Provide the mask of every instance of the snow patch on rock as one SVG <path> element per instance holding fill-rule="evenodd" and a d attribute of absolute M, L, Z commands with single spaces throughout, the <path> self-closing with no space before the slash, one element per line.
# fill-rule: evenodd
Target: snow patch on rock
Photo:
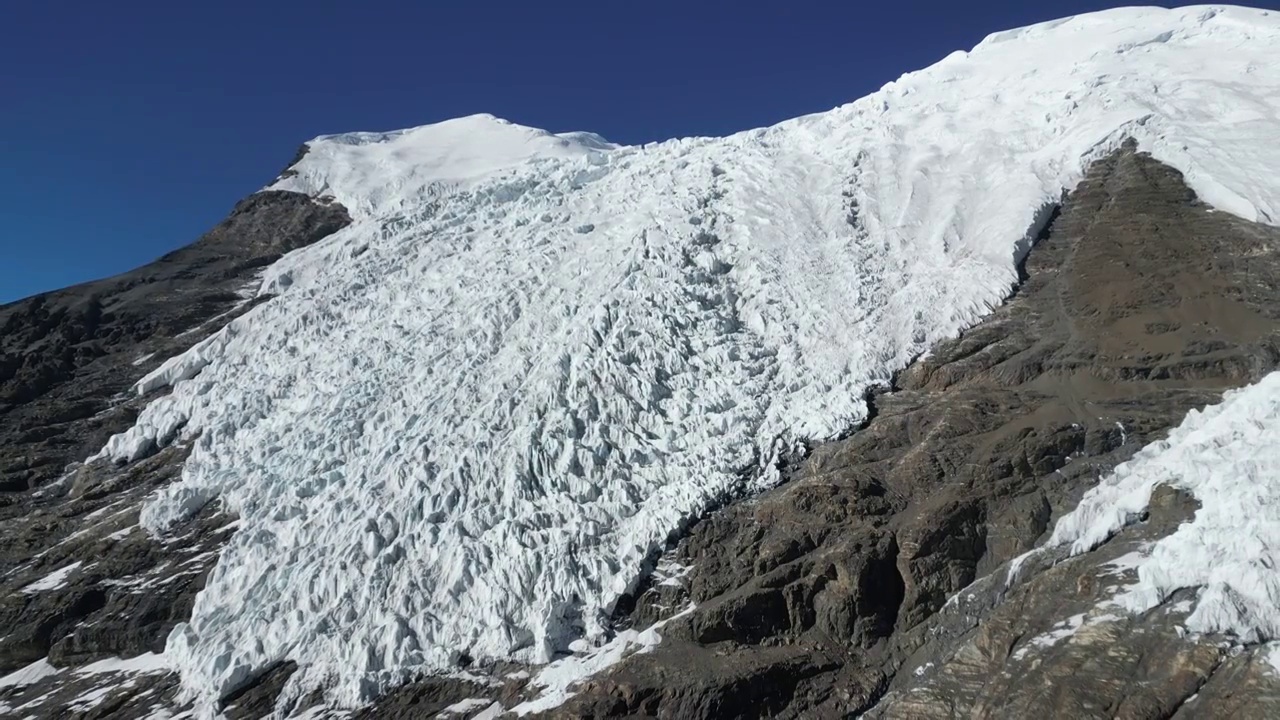
<path fill-rule="evenodd" d="M 152 653 L 146 653 L 130 658 L 108 658 L 74 669 L 77 674 L 129 673 L 136 674 L 166 673 L 171 671 L 171 667 L 167 663 L 164 655 Z"/>
<path fill-rule="evenodd" d="M 21 588 L 22 593 L 31 594 L 55 590 L 65 586 L 69 577 L 83 566 L 83 561 L 78 561 L 51 572 L 44 577 Z"/>
<path fill-rule="evenodd" d="M 602 646 L 548 664 L 531 680 L 531 685 L 541 689 L 538 697 L 520 704 L 511 709 L 517 716 L 548 711 L 562 704 L 574 695 L 576 685 L 616 665 L 628 657 L 649 652 L 661 642 L 661 636 L 658 631 L 671 620 L 687 615 L 693 611 L 693 605 L 665 620 L 658 622 L 643 630 L 624 630 Z"/>
<path fill-rule="evenodd" d="M 44 678 L 59 674 L 62 670 L 51 665 L 45 657 L 0 678 L 0 689 L 25 687 L 36 683 Z"/>

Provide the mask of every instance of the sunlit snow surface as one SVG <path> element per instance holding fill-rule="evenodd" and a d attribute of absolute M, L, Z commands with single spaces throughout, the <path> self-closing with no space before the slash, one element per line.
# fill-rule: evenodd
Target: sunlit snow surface
<path fill-rule="evenodd" d="M 1166 439 L 1147 446 L 1085 496 L 1078 507 L 1059 521 L 1047 546 L 1070 545 L 1073 554 L 1092 550 L 1147 509 L 1154 487 L 1165 484 L 1186 490 L 1201 504 L 1193 519 L 1123 563 L 1137 570 L 1138 582 L 1120 593 L 1113 601 L 1126 610 L 1140 614 L 1164 602 L 1176 589 L 1200 588 L 1194 609 L 1185 624 L 1192 633 L 1227 633 L 1248 644 L 1280 639 L 1280 510 L 1280 373 L 1273 373 L 1251 387 L 1228 393 L 1222 403 L 1191 413 Z"/>
<path fill-rule="evenodd" d="M 480 115 L 398 133 L 331 136 L 314 141 L 295 174 L 272 187 L 334 197 L 353 212 L 353 226 L 270 267 L 262 291 L 279 294 L 140 383 L 140 389 L 175 384 L 103 452 L 124 460 L 179 434 L 196 440 L 182 478 L 147 507 L 143 522 L 157 532 L 216 496 L 244 520 L 167 651 L 189 691 L 208 702 L 276 661 L 300 663 L 286 696 L 328 682 L 338 703 L 357 703 L 416 672 L 452 668 L 459 654 L 545 662 L 575 639 L 603 640 L 603 616 L 671 533 L 727 493 L 758 489 L 776 480 L 775 459 L 801 440 L 829 438 L 864 419 L 863 392 L 936 342 L 975 322 L 1010 290 L 1026 236 L 1092 161 L 1127 137 L 1182 171 L 1203 198 L 1246 219 L 1280 218 L 1280 18 L 1250 9 L 1117 10 L 1000 34 L 845 107 L 729 137 L 616 148 L 589 134 L 552 135 Z"/>

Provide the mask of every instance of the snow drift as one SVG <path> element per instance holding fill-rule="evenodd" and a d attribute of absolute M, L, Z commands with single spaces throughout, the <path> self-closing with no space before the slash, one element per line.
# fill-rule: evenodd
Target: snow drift
<path fill-rule="evenodd" d="M 555 135 L 480 115 L 399 132 L 318 137 L 290 176 L 271 187 L 337 199 L 356 221 L 324 242 L 289 255 L 268 270 L 261 292 L 279 294 L 139 384 L 174 386 L 102 452 L 121 461 L 177 436 L 195 441 L 181 479 L 147 507 L 143 522 L 155 533 L 215 497 L 243 519 L 186 623 L 173 631 L 167 652 L 189 692 L 208 703 L 278 660 L 301 665 L 285 695 L 326 684 L 334 701 L 353 705 L 418 672 L 448 671 L 462 654 L 544 662 L 580 639 L 598 643 L 608 636 L 607 613 L 673 532 L 722 497 L 775 483 L 779 454 L 847 430 L 865 418 L 864 392 L 933 344 L 971 325 L 1007 294 L 1036 225 L 1091 162 L 1128 138 L 1182 172 L 1206 201 L 1251 220 L 1273 221 L 1280 210 L 1280 63 L 1280 17 L 1242 8 L 1120 9 L 1001 33 L 847 106 L 737 135 L 618 148 L 587 132 Z"/>

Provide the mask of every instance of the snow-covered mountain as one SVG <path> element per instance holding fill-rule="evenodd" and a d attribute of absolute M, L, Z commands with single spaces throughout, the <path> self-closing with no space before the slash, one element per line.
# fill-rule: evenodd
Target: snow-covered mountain
<path fill-rule="evenodd" d="M 168 652 L 190 690 L 211 702 L 281 659 L 299 662 L 298 692 L 329 684 L 343 704 L 363 701 L 420 671 L 446 671 L 463 655 L 545 663 L 579 639 L 602 641 L 608 614 L 674 532 L 721 500 L 775 483 L 780 457 L 859 425 L 867 416 L 863 394 L 930 346 L 970 325 L 1006 296 L 1017 278 L 1016 263 L 1062 193 L 1080 181 L 1087 166 L 1127 138 L 1184 173 L 1202 199 L 1249 220 L 1280 218 L 1278 113 L 1280 18 L 1245 9 L 1109 11 L 999 34 L 845 107 L 726 138 L 678 140 L 641 148 L 615 147 L 590 135 L 555 135 L 480 115 L 401 132 L 320 137 L 277 188 L 333 198 L 353 213 L 354 225 L 269 267 L 261 291 L 279 295 L 140 382 L 141 391 L 172 381 L 173 393 L 149 405 L 133 430 L 112 439 L 103 453 L 122 462 L 177 436 L 196 443 L 179 482 L 163 490 L 142 518 L 153 533 L 218 496 L 243 522 Z"/>
<path fill-rule="evenodd" d="M 978 322 L 1006 299 L 1019 280 L 1019 264 L 1067 191 L 1126 141 L 1180 172 L 1202 201 L 1246 221 L 1280 223 L 1280 15 L 1242 8 L 1116 9 L 1004 32 L 840 108 L 727 137 L 682 139 L 638 147 L 616 146 L 589 132 L 549 133 L 482 114 L 401 131 L 320 136 L 268 190 L 299 193 L 350 212 L 350 225 L 269 265 L 254 292 L 262 302 L 137 381 L 136 392 L 156 398 L 91 460 L 132 464 L 169 445 L 191 445 L 179 478 L 147 502 L 140 523 L 159 539 L 214 500 L 240 520 L 186 620 L 169 637 L 165 656 L 197 707 L 212 712 L 220 699 L 282 662 L 297 663 L 279 707 L 320 689 L 334 705 L 356 707 L 417 676 L 452 673 L 473 662 L 547 663 L 562 656 L 615 657 L 619 642 L 652 646 L 659 633 L 617 634 L 610 617 L 685 529 L 712 509 L 779 484 L 783 463 L 868 421 L 867 397 L 915 359 Z M 1268 569 L 1273 521 L 1259 521 L 1235 547 L 1221 547 L 1246 477 L 1266 507 L 1279 393 L 1271 377 L 1178 431 L 1102 484 L 1050 539 L 1088 551 L 1144 510 L 1152 486 L 1188 462 L 1214 465 L 1182 484 L 1215 513 L 1194 530 L 1153 548 L 1129 609 L 1143 611 L 1180 586 L 1209 586 L 1191 629 L 1265 641 L 1280 635 L 1280 579 Z M 1243 597 L 1248 607 L 1226 618 L 1223 597 Z M 1177 572 L 1171 554 L 1199 559 Z"/>

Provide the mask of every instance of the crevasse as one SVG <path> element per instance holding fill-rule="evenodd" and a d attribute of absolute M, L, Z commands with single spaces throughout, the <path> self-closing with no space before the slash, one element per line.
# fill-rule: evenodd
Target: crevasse
<path fill-rule="evenodd" d="M 461 654 L 543 662 L 581 638 L 595 643 L 609 635 L 605 615 L 674 531 L 724 496 L 768 486 L 779 453 L 840 433 L 864 419 L 863 393 L 941 338 L 955 335 L 1001 301 L 1016 280 L 1015 262 L 1043 209 L 1080 180 L 1089 162 L 1128 138 L 1182 172 L 1200 196 L 1223 210 L 1268 223 L 1280 216 L 1280 63 L 1280 19 L 1260 10 L 1207 8 L 1115 10 L 1002 33 L 842 108 L 735 135 L 620 148 L 586 132 L 555 135 L 480 115 L 393 133 L 354 133 L 315 139 L 292 175 L 271 186 L 341 201 L 353 214 L 352 226 L 269 267 L 261 291 L 277 295 L 139 384 L 143 390 L 172 382 L 172 393 L 151 403 L 134 428 L 110 441 L 101 454 L 122 461 L 178 435 L 195 443 L 180 481 L 160 492 L 142 522 L 157 534 L 214 497 L 243 519 L 185 623 L 173 632 L 166 650 L 189 694 L 206 706 L 276 661 L 297 661 L 291 693 L 325 685 L 336 703 L 357 704 L 418 672 L 446 672 Z"/>

